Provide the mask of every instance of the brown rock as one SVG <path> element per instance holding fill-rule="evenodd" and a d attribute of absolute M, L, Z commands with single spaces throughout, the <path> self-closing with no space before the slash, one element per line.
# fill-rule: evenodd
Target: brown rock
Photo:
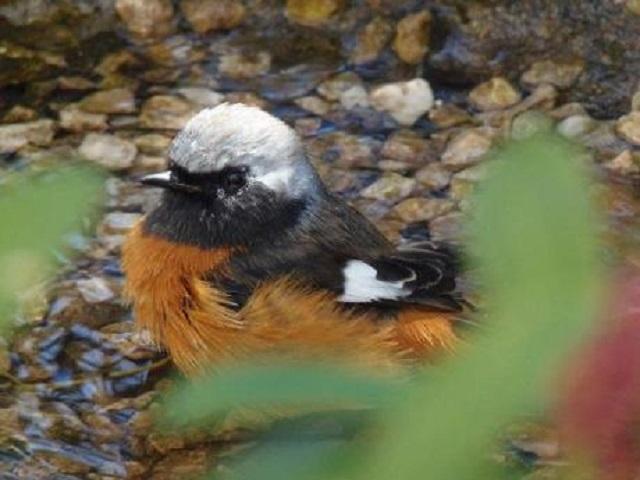
<path fill-rule="evenodd" d="M 411 130 L 399 130 L 390 135 L 384 144 L 381 153 L 382 157 L 412 164 L 423 164 L 429 161 L 435 160 L 436 153 L 432 151 L 430 142 Z"/>
<path fill-rule="evenodd" d="M 125 24 L 130 32 L 135 35 L 142 38 L 156 38 L 168 35 L 173 30 L 173 19 L 174 13 L 171 0 L 116 0 L 115 8 L 120 18 Z"/>
<path fill-rule="evenodd" d="M 528 87 L 534 87 L 543 84 L 551 84 L 559 88 L 569 88 L 574 84 L 584 69 L 584 64 L 582 61 L 564 62 L 555 62 L 548 60 L 535 62 L 522 76 L 521 79 L 522 84 Z"/>
<path fill-rule="evenodd" d="M 343 93 L 356 86 L 362 86 L 363 82 L 359 76 L 353 72 L 343 72 L 329 78 L 318 85 L 317 90 L 321 96 L 330 101 L 339 101 Z"/>
<path fill-rule="evenodd" d="M 592 131 L 585 135 L 580 139 L 581 143 L 593 150 L 600 156 L 607 158 L 611 158 L 628 148 L 628 144 L 616 131 L 616 127 L 615 122 L 601 121 L 597 127 Z"/>
<path fill-rule="evenodd" d="M 472 122 L 471 116 L 464 110 L 451 103 L 444 103 L 439 105 L 437 103 L 434 108 L 429 111 L 429 118 L 437 127 L 444 129 L 459 125 L 466 123 Z"/>
<path fill-rule="evenodd" d="M 491 139 L 479 129 L 463 131 L 452 139 L 447 146 L 445 151 L 442 156 L 442 163 L 453 170 L 458 170 L 477 163 L 491 148 Z"/>
<path fill-rule="evenodd" d="M 95 131 L 101 131 L 106 130 L 108 126 L 106 114 L 92 113 L 85 112 L 80 109 L 77 104 L 69 104 L 59 112 L 60 126 L 64 129 L 74 132 Z"/>
<path fill-rule="evenodd" d="M 79 106 L 83 111 L 91 113 L 115 114 L 132 113 L 136 111 L 135 102 L 135 98 L 133 93 L 130 89 L 124 88 L 113 89 L 96 92 L 86 97 L 80 102 Z"/>
<path fill-rule="evenodd" d="M 155 464 L 151 473 L 147 478 L 150 480 L 173 480 L 181 478 L 188 478 L 201 477 L 208 471 L 213 453 L 203 448 L 192 448 L 187 450 L 171 452 Z"/>
<path fill-rule="evenodd" d="M 231 78 L 240 79 L 252 78 L 267 73 L 271 66 L 271 56 L 269 52 L 263 51 L 255 51 L 257 52 L 239 53 L 231 53 L 223 55 L 220 57 L 218 68 L 221 73 Z"/>
<path fill-rule="evenodd" d="M 224 101 L 224 95 L 208 88 L 200 87 L 184 87 L 177 89 L 177 92 L 186 99 L 194 104 L 204 107 L 215 107 Z"/>
<path fill-rule="evenodd" d="M 110 170 L 117 171 L 126 169 L 132 166 L 137 153 L 137 147 L 131 142 L 113 135 L 105 134 L 90 133 L 86 135 L 82 143 L 79 148 L 79 153 L 88 159 L 101 165 Z"/>
<path fill-rule="evenodd" d="M 394 213 L 398 215 L 403 221 L 408 223 L 422 221 L 429 221 L 452 211 L 455 207 L 455 202 L 447 199 L 433 198 L 409 198 L 396 205 L 393 209 Z"/>
<path fill-rule="evenodd" d="M 616 124 L 616 132 L 620 137 L 633 144 L 640 146 L 640 111 L 632 111 L 632 112 L 620 118 Z"/>
<path fill-rule="evenodd" d="M 400 59 L 409 64 L 417 64 L 421 62 L 429 49 L 429 36 L 431 20 L 431 14 L 427 9 L 404 17 L 398 24 L 396 34 L 393 44 L 393 48 Z"/>
<path fill-rule="evenodd" d="M 640 89 L 633 94 L 631 101 L 631 110 L 634 111 L 640 111 Z"/>
<path fill-rule="evenodd" d="M 58 88 L 62 90 L 68 90 L 77 91 L 90 90 L 95 88 L 94 82 L 83 77 L 77 76 L 62 76 L 58 78 Z"/>
<path fill-rule="evenodd" d="M 179 130 L 183 128 L 191 117 L 192 117 L 201 109 L 191 103 L 178 97 L 163 95 L 158 95 L 150 98 L 143 105 L 139 119 L 142 127 L 154 129 L 166 129 Z"/>
<path fill-rule="evenodd" d="M 226 98 L 229 103 L 243 103 L 247 105 L 252 106 L 263 109 L 267 109 L 269 105 L 268 102 L 253 92 L 231 92 L 226 94 Z"/>
<path fill-rule="evenodd" d="M 167 136 L 155 133 L 150 133 L 135 138 L 134 142 L 139 150 L 141 152 L 152 155 L 165 155 L 171 142 L 171 138 Z"/>
<path fill-rule="evenodd" d="M 610 170 L 621 175 L 631 175 L 640 173 L 640 166 L 638 161 L 630 150 L 626 150 L 605 164 L 603 165 Z"/>
<path fill-rule="evenodd" d="M 445 168 L 439 163 L 430 163 L 416 172 L 415 177 L 416 180 L 427 187 L 431 190 L 439 190 L 444 188 L 448 185 L 451 178 L 451 172 Z"/>
<path fill-rule="evenodd" d="M 38 115 L 36 111 L 30 108 L 19 105 L 15 105 L 6 113 L 2 119 L 2 123 L 21 123 L 26 122 L 33 121 L 37 119 Z"/>
<path fill-rule="evenodd" d="M 287 0 L 286 7 L 286 15 L 292 21 L 299 24 L 307 26 L 318 26 L 325 23 L 335 14 L 339 12 L 343 5 L 343 0 Z"/>
<path fill-rule="evenodd" d="M 294 101 L 296 105 L 305 110 L 319 116 L 324 116 L 330 111 L 331 105 L 327 102 L 321 98 L 317 96 L 307 96 L 298 98 Z"/>
<path fill-rule="evenodd" d="M 396 173 L 387 173 L 379 179 L 360 192 L 362 197 L 376 200 L 397 201 L 407 197 L 412 193 L 417 184 L 415 179 L 405 177 Z"/>
<path fill-rule="evenodd" d="M 354 64 L 362 64 L 376 60 L 384 48 L 390 40 L 393 33 L 393 26 L 391 22 L 379 16 L 377 16 L 358 32 L 355 48 L 350 58 Z"/>
<path fill-rule="evenodd" d="M 496 77 L 475 87 L 469 94 L 469 100 L 472 106 L 483 111 L 488 111 L 504 109 L 514 105 L 521 100 L 521 94 L 504 78 L 500 77 Z"/>
<path fill-rule="evenodd" d="M 244 21 L 246 14 L 246 10 L 242 2 L 238 0 L 182 0 L 180 7 L 185 17 L 197 33 L 205 33 L 217 30 L 229 30 L 239 25 Z"/>
<path fill-rule="evenodd" d="M 0 126 L 0 153 L 5 153 L 14 152 L 27 145 L 47 146 L 51 144 L 56 130 L 56 123 L 52 120 L 47 119 L 37 120 L 38 121 L 5 125 Z"/>

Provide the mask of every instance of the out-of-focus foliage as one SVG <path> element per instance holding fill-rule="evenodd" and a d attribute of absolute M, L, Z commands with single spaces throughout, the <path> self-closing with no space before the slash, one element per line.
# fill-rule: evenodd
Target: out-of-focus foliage
<path fill-rule="evenodd" d="M 94 171 L 86 168 L 65 168 L 59 170 L 23 175 L 13 175 L 0 186 L 0 328 L 6 329 L 25 291 L 44 280 L 54 264 L 54 254 L 65 246 L 65 235 L 78 230 L 82 226 L 82 222 L 96 205 L 96 196 L 102 183 L 100 176 Z"/>
<path fill-rule="evenodd" d="M 409 384 L 379 385 L 380 379 L 348 377 L 343 373 L 292 365 L 236 366 L 196 386 L 179 391 L 170 403 L 172 418 L 201 420 L 209 414 L 217 415 L 238 405 L 255 407 L 306 403 L 313 406 L 351 401 L 356 405 L 368 400 L 375 407 L 379 398 L 390 399 L 360 425 L 360 433 L 347 443 L 348 435 L 314 435 L 323 431 L 317 424 L 309 426 L 306 441 L 297 436 L 298 429 L 281 427 L 276 438 L 268 436 L 233 467 L 231 477 L 245 480 L 345 478 L 374 480 L 457 479 L 499 478 L 498 468 L 488 460 L 495 447 L 493 443 L 503 427 L 520 416 L 538 412 L 547 404 L 550 387 L 567 355 L 588 333 L 598 310 L 601 274 L 597 258 L 597 227 L 587 179 L 578 151 L 556 138 L 539 136 L 509 145 L 497 153 L 489 175 L 475 199 L 467 246 L 473 269 L 482 288 L 483 308 L 478 320 L 482 325 L 451 362 L 419 371 Z M 324 421 L 345 426 L 345 417 L 324 413 Z"/>

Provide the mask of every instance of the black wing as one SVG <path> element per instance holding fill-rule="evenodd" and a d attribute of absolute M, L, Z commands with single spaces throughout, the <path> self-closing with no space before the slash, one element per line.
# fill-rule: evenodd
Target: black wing
<path fill-rule="evenodd" d="M 256 244 L 246 254 L 234 255 L 227 275 L 208 279 L 225 291 L 240 308 L 259 283 L 288 275 L 312 286 L 334 292 L 346 304 L 386 308 L 405 303 L 418 304 L 446 310 L 460 310 L 461 304 L 455 292 L 458 263 L 451 252 L 429 242 L 412 243 L 395 248 L 359 213 L 337 199 L 330 199 L 301 224 L 296 231 L 288 232 L 280 241 L 262 245 Z"/>

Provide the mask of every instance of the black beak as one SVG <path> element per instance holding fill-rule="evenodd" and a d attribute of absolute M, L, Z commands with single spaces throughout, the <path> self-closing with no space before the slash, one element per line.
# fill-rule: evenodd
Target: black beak
<path fill-rule="evenodd" d="M 196 186 L 181 183 L 173 179 L 170 171 L 166 171 L 159 173 L 151 174 L 143 177 L 139 180 L 141 184 L 148 186 L 163 188 L 188 193 L 198 193 L 202 191 Z"/>

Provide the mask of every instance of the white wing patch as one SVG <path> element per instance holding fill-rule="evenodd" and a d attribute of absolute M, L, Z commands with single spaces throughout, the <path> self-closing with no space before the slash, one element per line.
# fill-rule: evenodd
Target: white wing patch
<path fill-rule="evenodd" d="M 412 279 L 403 280 L 394 282 L 382 281 L 376 278 L 377 274 L 377 270 L 370 265 L 360 260 L 349 260 L 343 271 L 345 281 L 344 288 L 344 293 L 339 297 L 339 301 L 347 303 L 363 303 L 385 299 L 394 300 L 407 296 L 411 293 L 411 290 L 404 288 L 404 284 Z"/>

